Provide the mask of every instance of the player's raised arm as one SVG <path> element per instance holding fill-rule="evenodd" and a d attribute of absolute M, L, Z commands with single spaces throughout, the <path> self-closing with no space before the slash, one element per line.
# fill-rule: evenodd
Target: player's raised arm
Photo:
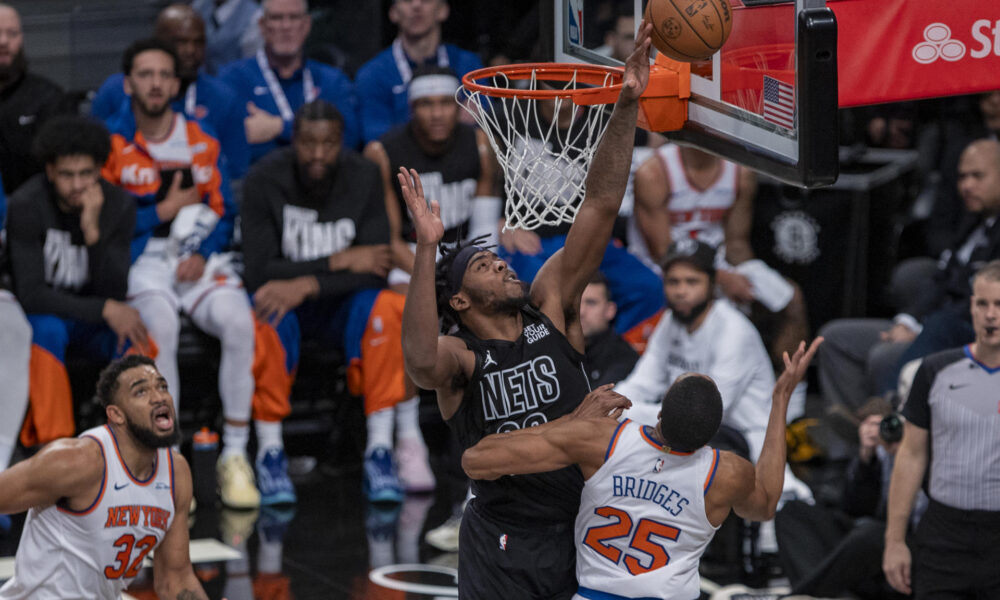
<path fill-rule="evenodd" d="M 426 203 L 419 175 L 413 170 L 407 171 L 402 167 L 397 175 L 404 199 L 411 215 L 417 238 L 413 271 L 403 313 L 402 343 L 407 373 L 417 385 L 425 389 L 440 389 L 447 386 L 461 367 L 452 345 L 447 341 L 439 342 L 439 320 L 435 282 L 435 265 L 437 246 L 444 233 L 444 228 L 440 218 L 440 207 L 436 201 Z"/>
<path fill-rule="evenodd" d="M 552 300 L 558 297 L 564 312 L 571 314 L 578 310 L 581 295 L 589 280 L 600 264 L 625 192 L 630 170 L 640 98 L 649 80 L 649 63 L 652 26 L 644 21 L 639 27 L 635 49 L 626 61 L 621 92 L 613 110 L 607 129 L 599 144 L 587 175 L 585 197 L 567 236 L 565 247 L 541 268 L 532 287 L 532 298 L 547 314 L 551 314 Z"/>
<path fill-rule="evenodd" d="M 764 521 L 773 518 L 782 491 L 787 449 L 785 433 L 787 410 L 792 393 L 802 379 L 823 338 L 817 337 L 806 350 L 805 342 L 801 342 L 799 347 L 791 358 L 784 353 L 785 370 L 776 382 L 772 396 L 772 405 L 762 450 L 755 467 L 755 478 L 753 490 L 744 498 L 734 503 L 733 510 L 740 516 L 751 520 Z"/>
<path fill-rule="evenodd" d="M 52 442 L 31 458 L 21 462 L 0 473 L 0 514 L 13 514 L 23 512 L 33 507 L 48 507 L 63 499 L 71 503 L 71 509 L 83 508 L 100 494 L 104 468 L 104 460 L 99 444 L 90 439 L 65 439 Z"/>

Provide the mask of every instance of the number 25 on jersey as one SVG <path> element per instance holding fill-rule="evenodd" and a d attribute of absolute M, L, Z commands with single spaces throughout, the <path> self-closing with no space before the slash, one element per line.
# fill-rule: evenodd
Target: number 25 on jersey
<path fill-rule="evenodd" d="M 594 510 L 597 515 L 616 521 L 614 523 L 589 528 L 583 543 L 611 562 L 619 565 L 623 563 L 630 574 L 637 575 L 655 570 L 667 565 L 671 558 L 665 548 L 652 538 L 657 537 L 675 542 L 682 531 L 669 525 L 646 518 L 640 519 L 633 528 L 633 520 L 629 514 L 623 510 L 605 505 Z M 607 541 L 620 538 L 629 538 L 628 548 L 640 552 L 639 558 L 633 553 L 624 552 Z"/>

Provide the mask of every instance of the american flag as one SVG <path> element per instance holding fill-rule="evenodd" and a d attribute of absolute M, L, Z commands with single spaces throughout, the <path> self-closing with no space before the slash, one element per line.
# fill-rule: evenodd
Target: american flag
<path fill-rule="evenodd" d="M 779 80 L 765 75 L 763 81 L 763 116 L 765 120 L 790 129 L 794 129 L 794 87 Z"/>

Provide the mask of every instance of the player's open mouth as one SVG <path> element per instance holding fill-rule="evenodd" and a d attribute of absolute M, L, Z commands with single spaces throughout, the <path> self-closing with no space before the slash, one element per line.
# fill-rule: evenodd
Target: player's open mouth
<path fill-rule="evenodd" d="M 153 422 L 157 429 L 168 431 L 172 430 L 174 426 L 174 421 L 169 407 L 165 406 L 153 411 Z"/>

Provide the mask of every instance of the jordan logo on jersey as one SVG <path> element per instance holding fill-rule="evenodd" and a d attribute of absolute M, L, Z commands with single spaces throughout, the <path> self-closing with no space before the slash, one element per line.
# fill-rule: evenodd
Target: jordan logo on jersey
<path fill-rule="evenodd" d="M 550 356 L 540 356 L 513 367 L 488 374 L 480 382 L 480 394 L 482 398 L 485 420 L 505 419 L 537 409 L 541 404 L 553 403 L 559 396 L 560 392 L 559 381 L 556 376 L 556 365 Z"/>
<path fill-rule="evenodd" d="M 531 344 L 549 335 L 549 331 L 544 323 L 540 323 L 538 324 L 530 324 L 524 327 L 524 335 L 528 344 Z"/>
<path fill-rule="evenodd" d="M 487 350 L 483 366 L 483 370 L 491 366 L 498 366 L 498 363 L 493 359 L 489 350 Z"/>

